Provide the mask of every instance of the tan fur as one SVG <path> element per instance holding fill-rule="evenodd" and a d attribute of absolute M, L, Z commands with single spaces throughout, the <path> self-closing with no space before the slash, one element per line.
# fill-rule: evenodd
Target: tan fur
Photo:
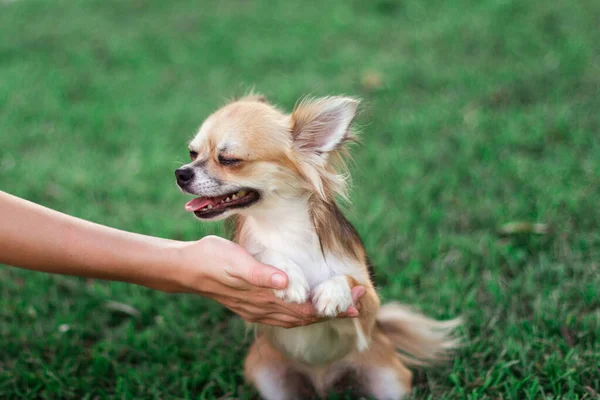
<path fill-rule="evenodd" d="M 460 345 L 460 340 L 452 337 L 452 333 L 461 323 L 460 318 L 447 321 L 438 321 L 427 317 L 403 305 L 396 303 L 388 303 L 382 307 L 377 316 L 377 323 L 380 330 L 389 337 L 399 351 L 398 355 L 406 365 L 431 365 L 448 359 L 452 351 Z"/>
<path fill-rule="evenodd" d="M 295 156 L 298 160 L 299 170 L 305 179 L 310 182 L 314 191 L 326 202 L 334 202 L 336 195 L 346 198 L 347 194 L 347 181 L 349 177 L 343 157 L 347 152 L 346 144 L 357 141 L 356 137 L 352 131 L 348 128 L 336 147 L 328 153 L 327 162 L 323 162 L 319 154 L 313 154 L 302 150 L 307 146 L 306 139 L 315 133 L 330 117 L 326 114 L 322 116 L 319 124 L 314 124 L 315 119 L 319 119 L 323 107 L 331 98 L 314 99 L 306 98 L 297 103 L 291 115 L 291 134 L 295 141 L 296 152 Z M 358 104 L 358 100 L 355 100 L 355 108 Z"/>
<path fill-rule="evenodd" d="M 399 399 L 411 390 L 411 373 L 405 366 L 426 364 L 443 360 L 458 343 L 450 336 L 458 321 L 438 322 L 398 305 L 390 304 L 380 307 L 380 301 L 370 277 L 369 262 L 362 242 L 356 230 L 336 205 L 336 196 L 345 196 L 348 177 L 343 160 L 347 144 L 356 140 L 349 127 L 359 101 L 349 98 L 306 99 L 298 103 L 291 114 L 287 115 L 266 101 L 263 96 L 252 93 L 224 106 L 206 120 L 197 136 L 190 144 L 190 148 L 200 154 L 194 165 L 202 165 L 209 175 L 222 182 L 234 182 L 240 187 L 266 186 L 276 195 L 305 198 L 312 229 L 316 232 L 323 258 L 350 264 L 346 278 L 350 287 L 361 285 L 367 289 L 360 301 L 360 315 L 355 331 L 344 330 L 345 334 L 364 336 L 368 348 L 364 351 L 350 341 L 351 346 L 332 362 L 311 365 L 292 358 L 276 339 L 277 328 L 259 327 L 257 339 L 251 348 L 245 363 L 245 377 L 264 393 L 270 389 L 281 394 L 268 399 L 285 399 L 300 395 L 303 385 L 298 375 L 307 377 L 321 396 L 325 396 L 332 384 L 347 372 L 353 372 L 369 394 L 382 399 Z M 246 247 L 252 241 L 245 227 L 250 214 L 241 212 L 233 215 L 231 225 L 235 241 Z M 329 128 L 333 120 L 344 117 L 349 125 L 337 129 L 335 141 L 331 141 Z M 219 155 L 243 160 L 234 166 L 219 165 Z M 326 322 L 332 326 L 346 324 L 344 319 Z M 262 214 L 270 211 L 257 208 Z"/>
<path fill-rule="evenodd" d="M 359 320 L 362 326 L 364 332 L 367 337 L 371 337 L 376 324 L 377 316 L 380 308 L 381 302 L 371 281 L 368 281 L 361 283 L 350 277 L 348 277 L 351 288 L 360 285 L 365 286 L 366 292 L 359 301 L 360 307 L 360 313 Z"/>
<path fill-rule="evenodd" d="M 309 204 L 314 226 L 321 241 L 322 247 L 338 255 L 351 258 L 357 260 L 362 264 L 366 264 L 366 256 L 362 242 L 356 230 L 348 220 L 344 216 L 335 202 L 327 202 L 316 196 L 311 196 Z"/>

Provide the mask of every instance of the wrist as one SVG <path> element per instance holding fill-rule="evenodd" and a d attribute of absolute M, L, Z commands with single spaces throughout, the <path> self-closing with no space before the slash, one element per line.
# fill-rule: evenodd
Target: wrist
<path fill-rule="evenodd" d="M 185 253 L 185 248 L 188 242 L 166 241 L 156 245 L 156 251 L 151 256 L 152 258 L 149 264 L 151 267 L 144 276 L 144 281 L 139 283 L 144 286 L 170 293 L 185 292 L 189 291 L 185 282 L 186 278 L 189 274 L 186 270 Z"/>
<path fill-rule="evenodd" d="M 162 275 L 167 292 L 201 292 L 203 283 L 205 279 L 206 272 L 202 266 L 205 262 L 206 258 L 203 253 L 205 252 L 205 245 L 202 239 L 200 241 L 190 242 L 174 241 L 168 244 L 164 252 L 165 256 L 161 274 Z"/>

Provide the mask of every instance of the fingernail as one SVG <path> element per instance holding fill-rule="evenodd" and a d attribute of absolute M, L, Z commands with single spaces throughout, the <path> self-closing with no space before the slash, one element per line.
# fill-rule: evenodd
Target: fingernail
<path fill-rule="evenodd" d="M 286 278 L 281 274 L 273 274 L 271 279 L 271 283 L 274 288 L 278 288 L 281 289 L 285 288 L 286 284 Z"/>

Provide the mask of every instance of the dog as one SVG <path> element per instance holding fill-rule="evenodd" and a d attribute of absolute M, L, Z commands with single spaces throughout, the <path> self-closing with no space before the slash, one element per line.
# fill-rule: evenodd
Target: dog
<path fill-rule="evenodd" d="M 355 98 L 339 96 L 301 100 L 289 114 L 272 105 L 261 95 L 251 94 L 230 102 L 209 116 L 189 144 L 191 161 L 176 170 L 176 181 L 182 191 L 197 196 L 184 207 L 202 221 L 229 219 L 233 222 L 235 240 L 260 261 L 283 270 L 289 278 L 289 286 L 283 290 L 273 290 L 276 296 L 288 302 L 301 303 L 311 300 L 317 313 L 326 319 L 315 324 L 288 329 L 258 324 L 254 342 L 245 361 L 245 377 L 266 400 L 283 400 L 307 397 L 303 392 L 309 381 L 317 395 L 324 397 L 337 381 L 350 373 L 362 393 L 380 400 L 402 399 L 410 393 L 412 376 L 409 366 L 429 364 L 446 358 L 459 342 L 453 334 L 460 320 L 436 321 L 396 303 L 381 306 L 370 274 L 368 258 L 358 233 L 337 206 L 336 198 L 347 196 L 347 173 L 343 162 L 348 144 L 356 140 L 351 126 L 360 102 Z M 365 286 L 367 292 L 360 300 L 360 316 L 356 318 L 333 318 L 354 304 L 350 290 L 357 285 Z"/>

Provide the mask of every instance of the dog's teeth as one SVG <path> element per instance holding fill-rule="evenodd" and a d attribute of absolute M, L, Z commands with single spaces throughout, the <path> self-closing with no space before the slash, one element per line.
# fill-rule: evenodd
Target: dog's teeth
<path fill-rule="evenodd" d="M 231 197 L 231 200 L 233 200 L 237 199 L 236 193 L 235 195 L 234 193 Z"/>
<path fill-rule="evenodd" d="M 208 205 L 207 207 L 208 209 L 212 209 L 214 207 L 212 205 Z"/>
<path fill-rule="evenodd" d="M 231 201 L 230 197 L 227 197 L 225 201 L 226 202 L 230 202 Z"/>
<path fill-rule="evenodd" d="M 242 190 L 238 192 L 238 197 L 243 197 L 246 193 L 246 191 Z"/>

